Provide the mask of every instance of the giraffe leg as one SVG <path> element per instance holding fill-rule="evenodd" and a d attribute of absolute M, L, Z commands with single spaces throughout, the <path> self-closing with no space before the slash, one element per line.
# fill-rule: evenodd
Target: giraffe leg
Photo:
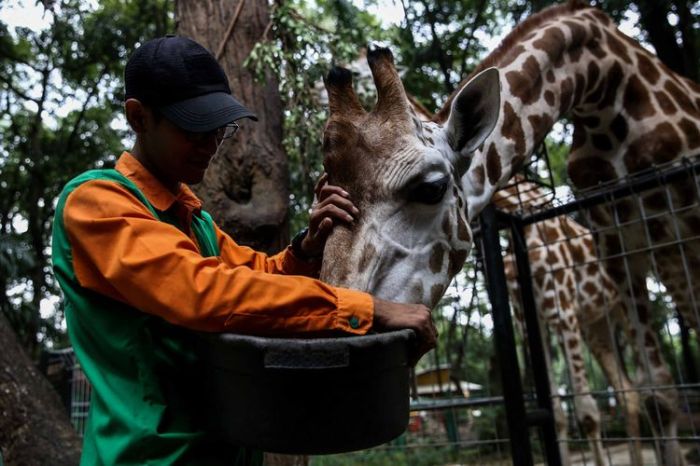
<path fill-rule="evenodd" d="M 618 401 L 625 413 L 626 432 L 629 439 L 630 461 L 631 466 L 643 466 L 640 424 L 639 416 L 641 407 L 639 394 L 632 384 L 615 352 L 611 323 L 608 318 L 604 317 L 583 328 L 587 343 L 609 382 L 614 388 Z"/>
<path fill-rule="evenodd" d="M 635 276 L 633 283 L 633 302 L 629 303 L 628 318 L 633 327 L 630 332 L 636 345 L 637 373 L 638 384 L 642 391 L 642 397 L 644 401 L 645 413 L 657 441 L 656 453 L 660 464 L 667 466 L 682 466 L 686 464 L 677 439 L 678 431 L 677 421 L 678 413 L 678 391 L 674 388 L 657 389 L 658 386 L 673 386 L 674 381 L 668 368 L 662 358 L 662 353 L 656 332 L 652 330 L 649 319 L 652 304 L 649 302 L 645 276 Z"/>
<path fill-rule="evenodd" d="M 545 360 L 549 376 L 552 407 L 560 453 L 561 460 L 563 466 L 571 466 L 571 461 L 570 452 L 568 446 L 568 418 L 562 406 L 562 402 L 561 398 L 558 394 L 558 388 L 553 376 L 551 357 L 551 348 L 547 341 L 547 332 L 542 331 L 543 340 Z"/>
<path fill-rule="evenodd" d="M 562 320 L 559 331 L 560 335 L 560 342 L 566 358 L 575 395 L 574 402 L 576 416 L 586 435 L 593 457 L 595 466 L 601 466 L 607 464 L 601 437 L 600 413 L 596 401 L 590 393 L 590 387 L 586 370 L 584 364 L 583 356 L 582 337 L 576 314 L 573 309 L 560 311 L 568 317 Z"/>

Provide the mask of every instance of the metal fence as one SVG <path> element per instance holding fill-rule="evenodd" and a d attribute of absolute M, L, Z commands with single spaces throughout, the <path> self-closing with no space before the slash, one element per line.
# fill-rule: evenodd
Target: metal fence
<path fill-rule="evenodd" d="M 90 398 L 90 385 L 76 358 L 72 348 L 45 351 L 42 355 L 40 366 L 57 391 L 76 431 L 82 436 L 85 430 L 89 408 Z"/>

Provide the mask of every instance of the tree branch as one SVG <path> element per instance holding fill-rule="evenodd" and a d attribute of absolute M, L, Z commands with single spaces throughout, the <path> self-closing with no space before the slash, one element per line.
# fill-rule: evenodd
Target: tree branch
<path fill-rule="evenodd" d="M 217 60 L 221 60 L 226 44 L 231 36 L 243 7 L 245 0 L 239 0 L 239 3 L 225 34 L 217 50 L 216 56 Z"/>
<path fill-rule="evenodd" d="M 476 13 L 472 22 L 473 25 L 471 31 L 464 48 L 465 52 L 462 58 L 460 69 L 460 79 L 464 79 L 466 76 L 466 64 L 468 53 L 470 48 L 476 32 L 480 26 L 483 19 L 483 14 L 486 8 L 487 2 L 486 0 L 480 0 L 477 6 Z"/>
<path fill-rule="evenodd" d="M 28 95 L 23 91 L 15 87 L 11 79 L 10 79 L 3 74 L 0 74 L 0 80 L 8 86 L 8 88 L 18 96 L 25 100 L 31 101 L 39 104 L 39 99 L 33 98 Z"/>
<path fill-rule="evenodd" d="M 88 107 L 89 103 L 93 96 L 97 93 L 99 85 L 107 72 L 106 67 L 103 67 L 101 72 L 97 80 L 85 99 L 81 109 L 65 144 L 63 150 L 62 157 L 68 154 L 72 148 L 74 141 L 77 136 L 78 131 Z"/>

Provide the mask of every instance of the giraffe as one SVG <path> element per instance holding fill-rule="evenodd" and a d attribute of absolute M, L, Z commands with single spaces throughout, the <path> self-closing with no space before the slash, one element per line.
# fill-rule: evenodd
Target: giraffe
<path fill-rule="evenodd" d="M 354 95 L 350 73 L 332 69 L 326 81 L 330 112 L 324 134 L 324 163 L 330 182 L 344 187 L 358 201 L 363 212 L 351 228 L 337 227 L 327 243 L 321 276 L 335 283 L 366 290 L 390 299 L 434 305 L 466 257 L 472 241 L 469 223 L 460 212 L 466 209 L 468 221 L 474 219 L 558 119 L 570 113 L 574 123 L 574 140 L 568 165 L 571 180 L 578 189 L 593 185 L 598 181 L 614 180 L 661 162 L 677 160 L 700 147 L 700 87 L 672 73 L 652 55 L 617 30 L 611 19 L 598 10 L 575 1 L 549 8 L 521 23 L 460 87 L 430 123 L 421 123 L 411 107 L 388 50 L 370 51 L 368 59 L 378 93 L 377 106 L 367 113 Z M 651 193 L 638 206 L 624 200 L 616 203 L 612 215 L 603 208 L 591 210 L 591 219 L 600 227 L 625 223 L 620 237 L 611 233 L 601 235 L 599 247 L 608 273 L 618 285 L 632 324 L 633 340 L 644 360 L 641 386 L 670 385 L 673 381 L 657 350 L 658 338 L 652 331 L 638 331 L 648 327 L 650 308 L 645 284 L 650 262 L 647 253 L 621 254 L 641 248 L 643 240 L 666 245 L 653 267 L 673 296 L 679 311 L 697 331 L 699 321 L 693 296 L 698 282 L 691 274 L 700 268 L 697 241 L 677 242 L 674 237 L 687 238 L 700 223 L 692 206 L 696 196 L 689 184 L 678 183 L 667 196 Z M 646 412 L 651 412 L 660 464 L 684 464 L 677 439 L 677 392 L 650 388 L 643 393 Z M 661 210 L 665 201 L 686 209 L 672 217 Z"/>
<path fill-rule="evenodd" d="M 600 412 L 590 390 L 587 373 L 583 363 L 583 342 L 587 343 L 610 383 L 621 398 L 621 406 L 625 412 L 626 430 L 629 438 L 638 439 L 640 435 L 639 414 L 639 396 L 620 363 L 612 343 L 614 327 L 619 325 L 629 332 L 626 312 L 617 287 L 600 264 L 591 232 L 569 217 L 563 215 L 524 227 L 525 240 L 532 272 L 533 291 L 541 323 L 546 324 L 556 337 L 567 364 L 573 389 L 576 416 L 586 435 L 595 465 L 607 464 L 601 439 Z M 522 175 L 515 175 L 511 183 L 494 194 L 492 201 L 499 210 L 514 214 L 543 207 L 551 201 L 552 195 L 536 184 L 525 180 Z M 504 258 L 506 277 L 511 300 L 521 332 L 525 335 L 515 259 L 511 253 Z M 550 379 L 552 384 L 553 406 L 562 460 L 564 464 L 570 464 L 569 452 L 565 441 L 568 437 L 566 416 L 563 411 L 554 381 Z M 631 465 L 642 466 L 641 443 L 635 440 L 630 442 Z M 548 371 L 552 375 L 550 346 L 543 341 Z"/>

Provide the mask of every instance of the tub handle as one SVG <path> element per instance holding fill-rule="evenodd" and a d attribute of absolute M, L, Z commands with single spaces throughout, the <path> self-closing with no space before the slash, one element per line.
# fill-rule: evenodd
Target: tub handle
<path fill-rule="evenodd" d="M 344 368 L 349 366 L 349 349 L 346 345 L 345 347 L 328 349 L 298 348 L 292 349 L 270 349 L 265 352 L 264 359 L 264 367 L 268 369 L 296 369 L 317 370 L 339 368 Z"/>

